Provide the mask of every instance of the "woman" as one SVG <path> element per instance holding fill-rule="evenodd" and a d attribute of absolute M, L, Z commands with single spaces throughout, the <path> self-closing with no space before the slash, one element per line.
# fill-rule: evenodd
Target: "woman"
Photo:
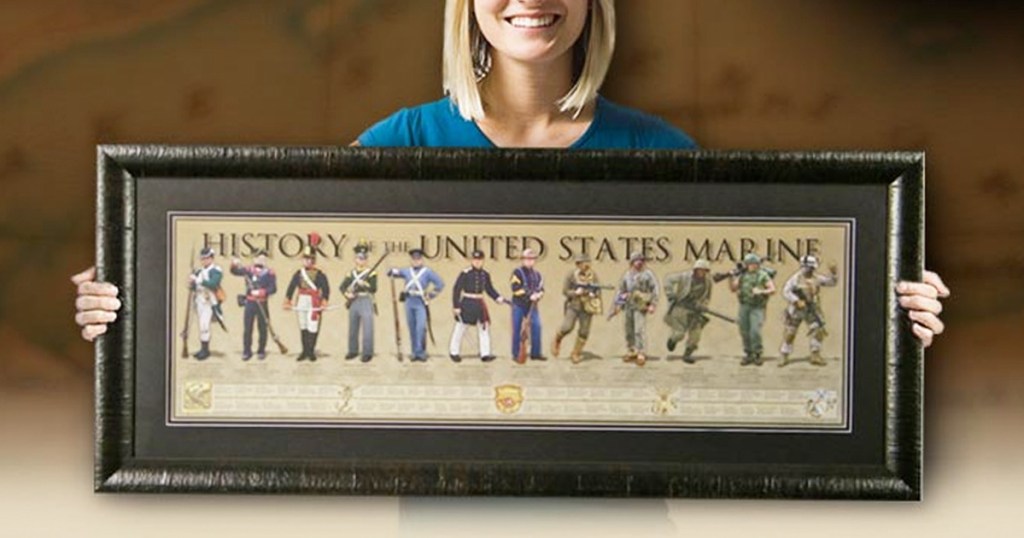
<path fill-rule="evenodd" d="M 692 138 L 660 119 L 607 101 L 597 93 L 607 73 L 615 43 L 614 0 L 446 0 L 443 75 L 445 99 L 399 111 L 364 132 L 353 145 L 374 146 L 497 147 L 538 147 L 579 149 L 641 148 L 646 149 L 695 149 Z M 927 271 L 921 283 L 901 282 L 897 287 L 901 305 L 909 311 L 914 333 L 926 347 L 943 329 L 940 298 L 948 297 L 949 291 L 936 274 Z M 94 268 L 71 278 L 78 288 L 76 321 L 82 326 L 82 337 L 89 341 L 106 332 L 106 324 L 116 319 L 118 289 L 111 284 L 94 282 Z"/>

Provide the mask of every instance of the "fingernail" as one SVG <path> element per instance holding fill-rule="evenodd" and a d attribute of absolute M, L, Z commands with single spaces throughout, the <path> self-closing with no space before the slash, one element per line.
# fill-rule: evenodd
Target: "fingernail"
<path fill-rule="evenodd" d="M 907 292 L 909 287 L 906 283 L 902 282 L 900 282 L 897 286 L 897 288 L 896 288 L 898 292 Z"/>

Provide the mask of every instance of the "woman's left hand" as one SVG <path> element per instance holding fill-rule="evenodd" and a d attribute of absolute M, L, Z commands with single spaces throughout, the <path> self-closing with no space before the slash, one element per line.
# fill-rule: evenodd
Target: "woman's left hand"
<path fill-rule="evenodd" d="M 900 306 L 908 310 L 909 316 L 913 323 L 912 329 L 915 335 L 922 343 L 926 347 L 930 346 L 935 336 L 944 332 L 945 326 L 939 317 L 943 309 L 941 300 L 950 296 L 950 290 L 936 273 L 926 270 L 923 275 L 923 282 L 900 282 L 896 287 Z"/>

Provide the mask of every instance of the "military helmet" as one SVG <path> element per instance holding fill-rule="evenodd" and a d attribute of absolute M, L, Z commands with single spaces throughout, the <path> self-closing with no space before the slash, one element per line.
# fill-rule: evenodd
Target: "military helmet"
<path fill-rule="evenodd" d="M 306 258 L 315 259 L 317 256 L 317 247 L 321 241 L 320 235 L 315 232 L 308 233 L 308 243 L 302 251 L 302 257 Z"/>
<path fill-rule="evenodd" d="M 583 253 L 576 255 L 574 260 L 576 264 L 583 263 L 589 263 L 593 261 L 590 255 Z"/>
<path fill-rule="evenodd" d="M 411 258 L 423 258 L 424 256 L 424 251 L 419 248 L 415 248 L 408 251 L 409 254 Z"/>
<path fill-rule="evenodd" d="M 200 250 L 200 258 L 213 258 L 217 252 L 213 248 L 205 247 Z"/>
<path fill-rule="evenodd" d="M 711 268 L 710 262 L 704 259 L 699 259 L 694 262 L 693 269 L 696 270 L 710 270 Z"/>
<path fill-rule="evenodd" d="M 365 259 L 370 249 L 369 243 L 365 239 L 361 239 L 356 245 L 353 250 L 357 258 Z"/>
<path fill-rule="evenodd" d="M 264 267 L 266 267 L 268 259 L 265 253 L 260 252 L 254 259 L 254 265 Z"/>
<path fill-rule="evenodd" d="M 638 261 L 643 261 L 645 262 L 649 259 L 641 252 L 637 252 L 630 257 L 630 263 L 634 263 Z"/>
<path fill-rule="evenodd" d="M 485 258 L 485 253 L 481 250 L 473 250 L 471 254 L 471 259 L 481 259 L 481 260 Z"/>
<path fill-rule="evenodd" d="M 762 261 L 758 255 L 754 253 L 749 253 L 743 257 L 743 263 L 746 265 L 752 264 L 756 264 L 760 265 Z"/>
<path fill-rule="evenodd" d="M 524 259 L 535 259 L 538 257 L 536 251 L 531 248 L 527 248 L 522 251 L 521 258 Z"/>
<path fill-rule="evenodd" d="M 802 267 L 815 269 L 819 267 L 819 262 L 816 256 L 810 255 L 806 255 L 800 258 L 800 264 Z"/>

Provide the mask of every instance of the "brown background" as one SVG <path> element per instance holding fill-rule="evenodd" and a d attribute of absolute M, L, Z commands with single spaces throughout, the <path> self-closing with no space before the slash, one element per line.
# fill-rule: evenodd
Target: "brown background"
<path fill-rule="evenodd" d="M 91 263 L 93 244 L 94 145 L 109 142 L 342 144 L 391 111 L 440 96 L 441 0 L 93 0 L 9 0 L 0 4 L 0 358 L 0 512 L 0 528 L 24 536 L 139 534 L 268 535 L 289 531 L 419 536 L 453 525 L 468 535 L 580 530 L 594 534 L 675 535 L 711 528 L 719 534 L 799 535 L 828 529 L 836 535 L 862 534 L 866 526 L 950 536 L 988 531 L 1007 536 L 1024 527 L 1015 514 L 1024 462 L 1015 452 L 1024 411 L 1022 368 L 1016 357 L 1024 315 L 1024 14 L 1010 2 L 741 0 L 620 0 L 620 44 L 605 95 L 665 117 L 709 148 L 789 149 L 808 148 L 927 149 L 929 262 L 955 289 L 944 317 L 952 328 L 928 355 L 927 502 L 917 505 L 716 502 L 542 501 L 159 497 L 107 497 L 91 495 L 91 347 L 80 342 L 71 320 L 72 289 L 66 277 Z"/>

